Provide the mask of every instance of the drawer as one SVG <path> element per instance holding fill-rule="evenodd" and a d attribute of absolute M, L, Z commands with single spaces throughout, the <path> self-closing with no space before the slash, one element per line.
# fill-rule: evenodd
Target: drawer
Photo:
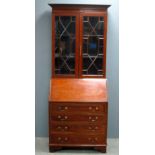
<path fill-rule="evenodd" d="M 97 113 L 95 112 L 99 113 L 103 113 L 106 112 L 106 104 L 104 103 L 57 103 L 53 102 L 51 106 L 51 110 L 53 111 L 60 112 L 77 112 L 77 111 L 84 112 Z"/>
<path fill-rule="evenodd" d="M 73 123 L 67 122 L 69 123 L 61 122 L 52 122 L 50 125 L 50 127 L 52 130 L 51 134 L 53 132 L 62 132 L 73 133 L 82 132 L 97 133 L 95 132 L 105 133 L 106 125 L 105 125 L 102 123 L 89 123 L 85 122 Z"/>
<path fill-rule="evenodd" d="M 50 119 L 51 121 L 66 122 L 74 122 L 78 121 L 77 122 L 81 121 L 92 122 L 101 122 L 106 123 L 106 114 L 102 115 L 94 114 L 94 115 L 92 114 L 88 115 L 84 114 L 86 115 L 81 115 L 79 111 L 79 114 L 71 114 L 67 113 L 69 114 L 64 114 L 54 113 L 52 114 Z"/>
<path fill-rule="evenodd" d="M 65 134 L 52 134 L 49 139 L 50 143 L 55 144 L 63 144 L 61 145 L 65 144 L 63 145 L 68 144 L 90 144 L 88 145 L 93 144 L 91 145 L 100 144 L 105 144 L 106 142 L 106 138 L 104 134 L 89 135 L 83 134 L 77 135 L 69 134 L 71 135 Z"/>

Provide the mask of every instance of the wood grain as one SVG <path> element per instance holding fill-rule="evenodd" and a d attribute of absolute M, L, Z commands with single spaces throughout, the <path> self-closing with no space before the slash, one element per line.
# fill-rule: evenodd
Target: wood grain
<path fill-rule="evenodd" d="M 87 121 L 79 122 L 58 122 L 52 121 L 50 124 L 50 126 L 52 129 L 50 133 L 50 135 L 53 133 L 61 133 L 61 132 L 69 134 L 68 133 L 74 134 L 79 133 L 93 134 L 96 134 L 96 132 L 101 133 L 105 133 L 106 125 L 103 124 L 105 123 L 93 123 L 95 122 L 88 123 Z"/>
<path fill-rule="evenodd" d="M 102 134 L 88 135 L 80 133 L 81 134 L 75 134 L 77 135 L 73 134 L 52 134 L 50 138 L 50 143 L 55 144 L 71 144 L 69 145 L 76 144 L 95 144 L 93 145 L 98 144 L 102 144 L 106 143 L 104 136 L 106 136 Z"/>
<path fill-rule="evenodd" d="M 106 102 L 108 101 L 106 81 L 108 80 L 104 79 L 78 79 L 60 78 L 52 78 L 50 84 L 51 82 L 51 88 L 49 98 L 49 103 L 50 101 L 55 102 L 66 102 L 64 101 L 71 102 Z"/>
<path fill-rule="evenodd" d="M 108 103 L 98 103 L 92 102 L 94 103 L 90 102 L 92 103 L 84 103 L 84 104 L 80 102 L 67 102 L 69 103 L 63 102 L 52 102 L 52 105 L 51 103 L 49 109 L 58 113 L 63 113 L 68 114 L 66 113 L 71 113 L 75 114 L 73 113 L 77 112 L 77 108 L 80 112 L 81 113 L 86 113 L 86 112 L 91 114 L 93 113 L 102 114 L 107 112 L 106 105 Z"/>

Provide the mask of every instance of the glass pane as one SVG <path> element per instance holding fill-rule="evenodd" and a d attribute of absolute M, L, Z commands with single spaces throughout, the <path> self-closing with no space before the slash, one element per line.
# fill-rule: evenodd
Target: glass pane
<path fill-rule="evenodd" d="M 104 38 L 103 34 L 104 30 L 104 18 L 99 16 L 84 16 L 83 19 L 83 57 L 83 68 L 82 73 L 85 75 L 103 75 L 103 56 Z"/>
<path fill-rule="evenodd" d="M 75 74 L 75 39 L 76 41 L 75 34 L 75 21 L 76 17 L 74 16 L 56 16 L 55 19 L 55 74 Z"/>

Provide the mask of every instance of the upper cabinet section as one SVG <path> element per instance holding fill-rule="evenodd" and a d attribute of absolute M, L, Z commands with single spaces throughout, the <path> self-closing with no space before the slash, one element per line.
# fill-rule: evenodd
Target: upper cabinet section
<path fill-rule="evenodd" d="M 85 77 L 89 78 L 93 77 L 97 77 L 106 78 L 106 44 L 107 22 L 107 9 L 109 5 L 103 6 L 105 5 L 72 5 L 50 4 L 52 7 L 52 77 L 72 77 L 81 78 Z"/>

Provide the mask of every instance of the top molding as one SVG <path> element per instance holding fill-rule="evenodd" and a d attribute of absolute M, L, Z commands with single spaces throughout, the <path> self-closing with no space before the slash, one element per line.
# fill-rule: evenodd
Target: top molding
<path fill-rule="evenodd" d="M 52 12 L 60 11 L 61 10 L 66 11 L 70 10 L 75 11 L 73 12 L 80 10 L 78 11 L 90 10 L 103 11 L 107 11 L 108 7 L 112 6 L 110 5 L 99 5 L 95 4 L 97 5 L 91 4 L 55 4 L 51 3 L 48 5 L 52 7 Z"/>
<path fill-rule="evenodd" d="M 50 3 L 49 6 L 51 6 L 53 8 L 62 8 L 60 7 L 66 8 L 70 8 L 71 9 L 75 8 L 79 9 L 77 8 L 81 9 L 80 8 L 95 9 L 106 9 L 112 5 L 108 5 L 106 4 L 104 5 L 102 4 L 103 5 L 99 4 L 95 5 L 97 4 L 60 4 Z"/>

